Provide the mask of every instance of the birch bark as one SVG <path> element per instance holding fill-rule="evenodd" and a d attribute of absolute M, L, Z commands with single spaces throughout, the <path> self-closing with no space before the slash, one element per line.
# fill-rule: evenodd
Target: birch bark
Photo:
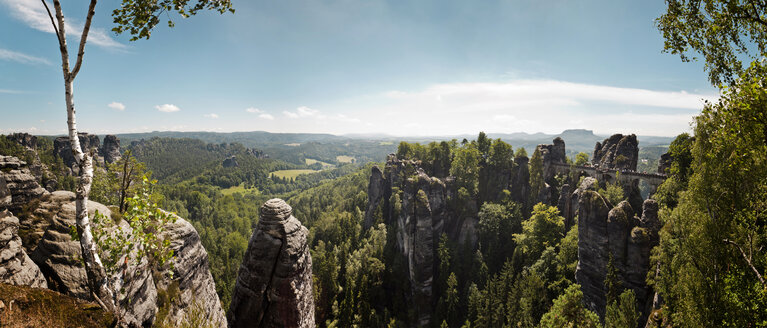
<path fill-rule="evenodd" d="M 85 24 L 82 33 L 74 69 L 70 70 L 69 57 L 66 40 L 66 25 L 61 5 L 59 0 L 53 0 L 56 20 L 55 21 L 45 0 L 41 0 L 48 13 L 59 43 L 64 81 L 68 134 L 72 152 L 79 169 L 79 178 L 76 193 L 76 221 L 77 231 L 80 241 L 82 256 L 85 266 L 89 286 L 94 297 L 105 309 L 117 313 L 115 291 L 111 290 L 106 272 L 98 255 L 91 229 L 90 219 L 88 215 L 88 199 L 93 178 L 93 171 L 92 156 L 81 149 L 76 123 L 76 113 L 73 96 L 73 90 L 74 80 L 81 67 L 86 42 L 97 0 L 91 0 Z"/>

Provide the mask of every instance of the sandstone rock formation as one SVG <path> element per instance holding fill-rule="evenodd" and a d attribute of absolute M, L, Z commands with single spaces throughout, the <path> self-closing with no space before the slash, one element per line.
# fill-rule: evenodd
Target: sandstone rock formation
<path fill-rule="evenodd" d="M 199 234 L 190 223 L 180 217 L 176 217 L 176 222 L 167 225 L 163 237 L 171 240 L 170 247 L 173 251 L 175 256 L 173 270 L 173 279 L 164 274 L 162 279 L 155 281 L 158 288 L 167 292 L 171 289 L 177 289 L 178 293 L 167 310 L 164 323 L 171 326 L 181 326 L 190 310 L 198 310 L 206 322 L 214 327 L 221 327 L 226 326 L 226 318 L 217 295 L 215 284 L 209 269 L 208 253 L 202 246 Z"/>
<path fill-rule="evenodd" d="M 16 285 L 27 285 L 32 287 L 47 288 L 46 280 L 38 267 L 29 257 L 22 246 L 21 239 L 18 235 L 19 222 L 17 218 L 11 215 L 10 211 L 4 210 L 0 212 L 0 282 Z"/>
<path fill-rule="evenodd" d="M 525 156 L 521 157 L 516 157 L 514 160 L 515 165 L 512 169 L 510 186 L 511 198 L 514 201 L 523 205 L 527 200 L 527 196 L 529 192 L 529 180 L 530 176 L 529 169 L 529 158 Z"/>
<path fill-rule="evenodd" d="M 650 251 L 658 242 L 658 231 L 660 224 L 657 215 L 657 203 L 651 199 L 643 203 L 643 214 L 641 219 L 634 216 L 634 210 L 626 200 L 611 209 L 609 203 L 595 191 L 585 190 L 581 194 L 579 202 L 579 227 L 578 254 L 579 260 L 576 272 L 576 280 L 581 285 L 584 295 L 584 304 L 603 317 L 607 303 L 605 285 L 609 260 L 612 256 L 615 271 L 616 270 L 620 287 L 634 290 L 643 319 L 647 317 L 652 301 L 652 290 L 647 286 L 645 281 L 650 265 Z"/>
<path fill-rule="evenodd" d="M 75 297 L 87 300 L 91 299 L 85 270 L 78 258 L 79 258 L 81 251 L 79 242 L 72 239 L 70 233 L 70 227 L 75 225 L 75 194 L 68 191 L 56 191 L 42 199 L 38 207 L 23 220 L 33 222 L 45 222 L 32 225 L 30 231 L 41 235 L 38 242 L 30 237 L 24 247 L 30 250 L 30 256 L 40 268 L 46 278 L 50 289 Z M 105 206 L 95 202 L 89 202 L 89 214 L 93 215 L 95 211 L 107 215 L 111 215 L 111 211 Z"/>
<path fill-rule="evenodd" d="M 54 141 L 54 153 L 57 157 L 61 158 L 65 166 L 71 169 L 76 170 L 75 158 L 71 149 L 69 138 L 68 136 L 63 136 L 61 137 L 57 137 Z M 100 145 L 100 141 L 98 135 L 91 135 L 87 133 L 81 132 L 78 136 L 81 148 L 84 152 L 97 151 Z"/>
<path fill-rule="evenodd" d="M 227 318 L 230 327 L 314 327 L 314 310 L 312 284 L 312 262 L 306 239 L 308 231 L 292 214 L 292 208 L 281 199 L 271 199 L 262 206 L 259 223 L 250 239 L 248 247 L 239 270 Z"/>
<path fill-rule="evenodd" d="M 15 157 L 0 155 L 0 179 L 5 181 L 0 183 L 0 209 L 4 208 L 2 203 L 7 202 L 7 194 L 10 193 L 11 201 L 6 207 L 12 211 L 17 213 L 24 206 L 44 195 L 48 192 L 40 186 L 35 178 L 31 173 L 26 162 L 22 161 Z"/>
<path fill-rule="evenodd" d="M 6 138 L 19 144 L 31 150 L 35 150 L 37 147 L 37 137 L 26 133 L 13 133 L 6 136 Z"/>
<path fill-rule="evenodd" d="M 621 169 L 636 170 L 638 159 L 638 142 L 635 134 L 628 135 L 615 134 L 610 137 L 601 143 L 597 142 L 593 154 L 592 163 L 606 169 Z"/>
<path fill-rule="evenodd" d="M 106 135 L 103 141 L 103 143 L 99 151 L 99 156 L 103 159 L 105 163 L 110 164 L 116 162 L 121 158 L 120 145 L 120 141 L 116 136 L 112 135 Z"/>
<path fill-rule="evenodd" d="M 234 167 L 238 167 L 239 165 L 236 160 L 236 155 L 235 157 L 234 155 L 227 158 L 223 161 L 222 166 L 226 168 Z"/>
<path fill-rule="evenodd" d="M 657 172 L 663 174 L 669 174 L 668 170 L 671 166 L 673 159 L 673 158 L 669 152 L 662 154 L 659 160 L 659 162 Z"/>

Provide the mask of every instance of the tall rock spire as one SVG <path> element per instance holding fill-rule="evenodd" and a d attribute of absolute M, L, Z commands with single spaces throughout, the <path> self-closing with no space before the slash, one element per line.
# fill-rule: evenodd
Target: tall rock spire
<path fill-rule="evenodd" d="M 281 199 L 270 199 L 261 208 L 259 222 L 251 237 L 238 274 L 227 319 L 231 327 L 314 327 L 314 310 L 312 286 L 312 262 L 307 243 L 308 230 L 292 214 L 292 208 Z"/>

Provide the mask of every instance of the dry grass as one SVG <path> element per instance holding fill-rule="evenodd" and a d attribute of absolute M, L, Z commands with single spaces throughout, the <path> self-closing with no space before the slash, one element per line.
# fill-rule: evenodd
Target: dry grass
<path fill-rule="evenodd" d="M 26 286 L 17 286 L 0 283 L 0 299 L 5 307 L 0 312 L 0 327 L 37 327 L 41 328 L 66 327 L 115 327 L 115 320 L 111 314 L 103 310 L 96 304 L 83 301 L 46 289 L 34 288 Z"/>

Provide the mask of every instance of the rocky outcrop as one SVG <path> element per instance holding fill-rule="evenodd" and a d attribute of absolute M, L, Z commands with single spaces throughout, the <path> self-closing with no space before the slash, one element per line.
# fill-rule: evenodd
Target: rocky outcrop
<path fill-rule="evenodd" d="M 527 200 L 527 196 L 529 193 L 529 180 L 530 176 L 529 169 L 529 158 L 526 156 L 521 156 L 519 157 L 515 157 L 514 161 L 515 165 L 512 169 L 510 187 L 511 199 L 520 204 L 524 204 Z"/>
<path fill-rule="evenodd" d="M 57 137 L 54 141 L 54 153 L 57 157 L 61 158 L 65 166 L 73 170 L 77 170 L 75 158 L 70 145 L 70 141 L 68 136 L 63 136 L 61 137 Z M 78 134 L 81 150 L 84 152 L 94 151 L 96 154 L 100 145 L 100 141 L 98 135 L 92 135 L 82 132 Z"/>
<path fill-rule="evenodd" d="M 222 327 L 226 325 L 226 318 L 217 295 L 215 284 L 209 269 L 208 253 L 201 244 L 200 236 L 191 224 L 180 217 L 176 217 L 176 221 L 166 226 L 163 237 L 171 241 L 170 248 L 175 254 L 172 279 L 167 275 L 162 275 L 163 279 L 156 280 L 157 288 L 169 294 L 174 291 L 178 291 L 177 295 L 168 306 L 164 319 L 164 324 L 176 327 L 181 326 L 190 310 L 199 311 L 205 322 L 215 327 Z"/>
<path fill-rule="evenodd" d="M 121 157 L 120 144 L 120 140 L 116 136 L 112 135 L 106 135 L 103 141 L 102 145 L 99 149 L 99 156 L 103 159 L 105 163 L 110 164 L 118 161 Z"/>
<path fill-rule="evenodd" d="M 5 208 L 11 205 L 12 203 L 12 196 L 11 192 L 6 183 L 4 175 L 0 174 L 0 208 Z"/>
<path fill-rule="evenodd" d="M 433 283 L 435 278 L 436 252 L 439 236 L 445 233 L 451 240 L 463 245 L 468 244 L 474 246 L 477 240 L 477 218 L 471 215 L 477 213 L 478 209 L 475 201 L 471 200 L 461 205 L 462 211 L 451 210 L 448 204 L 450 199 L 454 199 L 454 177 L 439 178 L 428 176 L 419 161 L 397 159 L 394 155 L 390 155 L 383 173 L 377 166 L 372 169 L 368 190 L 368 204 L 365 220 L 365 227 L 371 226 L 374 222 L 379 206 L 383 202 L 381 211 L 384 223 L 396 226 L 396 248 L 407 265 L 404 276 L 408 277 L 410 289 L 407 299 L 414 311 L 411 320 L 417 325 L 427 325 L 431 322 L 432 307 L 435 302 L 433 288 Z"/>
<path fill-rule="evenodd" d="M 227 158 L 223 161 L 222 166 L 225 168 L 238 167 L 239 165 L 236 160 L 236 155 L 235 157 L 234 155 Z"/>
<path fill-rule="evenodd" d="M 26 133 L 13 133 L 6 136 L 7 139 L 15 142 L 31 150 L 35 150 L 37 147 L 37 137 Z"/>
<path fill-rule="evenodd" d="M 18 236 L 19 223 L 18 219 L 6 210 L 0 211 L 0 282 L 15 285 L 27 285 L 32 287 L 47 288 L 46 280 L 38 267 L 29 257 L 22 246 L 21 238 Z"/>
<path fill-rule="evenodd" d="M 314 327 L 314 310 L 312 284 L 312 263 L 306 239 L 308 231 L 292 214 L 292 208 L 281 199 L 271 199 L 261 207 L 259 223 L 250 239 L 248 247 L 239 270 L 227 318 L 230 327 Z"/>
<path fill-rule="evenodd" d="M 645 280 L 650 266 L 650 251 L 658 242 L 658 232 L 660 225 L 657 215 L 658 205 L 652 200 L 644 201 L 642 218 L 634 217 L 634 211 L 628 201 L 623 201 L 610 210 L 610 203 L 595 191 L 585 190 L 581 194 L 579 202 L 579 227 L 578 254 L 579 260 L 576 272 L 576 281 L 581 285 L 584 295 L 584 303 L 590 309 L 603 317 L 607 303 L 605 285 L 610 258 L 613 260 L 613 268 L 617 274 L 617 281 L 621 288 L 634 290 L 642 317 L 646 318 L 651 306 L 653 295 Z"/>
<path fill-rule="evenodd" d="M 11 199 L 10 204 L 4 206 L 5 207 L 16 213 L 21 210 L 23 206 L 28 205 L 48 192 L 38 184 L 37 180 L 28 168 L 27 163 L 15 157 L 0 155 L 0 180 L 4 180 L 0 185 L 0 209 L 3 208 L 3 203 L 7 203 L 7 196 L 10 192 Z"/>
<path fill-rule="evenodd" d="M 374 222 L 374 213 L 384 196 L 386 190 L 385 185 L 386 181 L 383 175 L 383 173 L 378 166 L 373 166 L 369 180 L 368 191 L 368 206 L 365 213 L 365 217 L 363 225 L 364 230 L 370 228 Z M 388 196 L 386 202 L 385 207 L 388 207 Z"/>
<path fill-rule="evenodd" d="M 610 137 L 601 143 L 597 142 L 593 154 L 592 163 L 604 169 L 619 169 L 636 170 L 638 159 L 638 142 L 635 134 L 628 135 L 615 134 Z"/>
<path fill-rule="evenodd" d="M 576 280 L 581 286 L 584 296 L 583 300 L 587 308 L 603 316 L 605 307 L 604 281 L 606 276 L 606 269 L 609 258 L 608 251 L 610 246 L 608 236 L 607 219 L 610 209 L 608 201 L 596 192 L 591 190 L 584 190 L 579 200 L 578 221 L 578 264 L 576 268 Z"/>
<path fill-rule="evenodd" d="M 669 153 L 666 153 L 662 154 L 659 160 L 658 168 L 657 172 L 661 174 L 669 174 L 668 170 L 669 170 L 673 161 L 673 156 Z"/>
<path fill-rule="evenodd" d="M 68 191 L 55 191 L 41 201 L 39 205 L 32 214 L 24 218 L 25 221 L 45 222 L 43 224 L 39 224 L 30 230 L 42 234 L 37 243 L 32 238 L 24 247 L 30 250 L 30 256 L 41 269 L 48 283 L 49 288 L 64 294 L 87 300 L 91 299 L 85 270 L 79 259 L 81 251 L 79 242 L 71 238 L 70 232 L 71 226 L 75 226 L 75 194 Z M 93 215 L 97 211 L 106 215 L 111 215 L 111 211 L 106 206 L 90 201 L 89 206 L 89 214 Z"/>

